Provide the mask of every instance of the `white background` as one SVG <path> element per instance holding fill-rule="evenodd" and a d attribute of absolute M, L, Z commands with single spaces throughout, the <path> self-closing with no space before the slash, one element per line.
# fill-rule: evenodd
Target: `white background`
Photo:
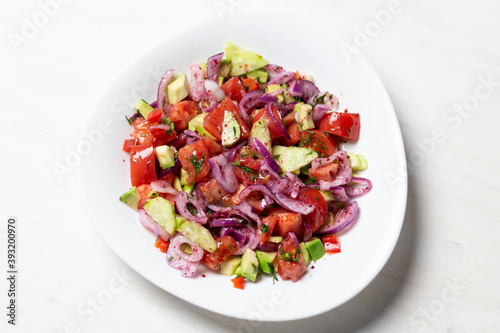
<path fill-rule="evenodd" d="M 500 4 L 496 1 L 380 1 L 272 1 L 277 4 L 297 8 L 326 20 L 353 39 L 352 44 L 365 52 L 379 73 L 393 101 L 404 139 L 409 170 L 409 188 L 407 210 L 400 239 L 387 265 L 367 288 L 347 303 L 325 314 L 304 320 L 271 324 L 237 320 L 200 309 L 162 291 L 131 270 L 107 246 L 88 217 L 81 199 L 76 168 L 57 174 L 53 165 L 63 164 L 79 142 L 85 121 L 98 97 L 115 75 L 136 57 L 166 37 L 207 17 L 225 14 L 234 9 L 260 5 L 264 12 L 269 1 L 210 0 L 206 1 L 43 1 L 3 2 L 0 13 L 0 109 L 2 113 L 0 163 L 1 271 L 6 272 L 6 224 L 8 215 L 18 217 L 18 268 L 17 326 L 6 324 L 7 282 L 2 272 L 0 282 L 0 328 L 9 332 L 237 332 L 351 332 L 497 332 L 500 326 L 499 200 L 500 196 L 499 153 L 500 93 Z M 277 37 L 286 31 L 286 24 L 307 24 L 299 22 L 285 22 L 281 31 L 269 31 Z M 251 30 L 252 18 L 241 18 Z M 95 300 L 109 294 L 104 305 Z"/>

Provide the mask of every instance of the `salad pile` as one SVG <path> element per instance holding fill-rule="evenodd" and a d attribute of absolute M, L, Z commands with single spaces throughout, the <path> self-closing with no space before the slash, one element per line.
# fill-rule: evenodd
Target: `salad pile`
<path fill-rule="evenodd" d="M 155 244 L 166 256 L 167 265 L 180 270 L 183 277 L 193 277 L 200 264 L 229 276 L 236 276 L 232 280 L 235 287 L 243 289 L 245 280 L 255 281 L 259 273 L 271 274 L 272 278 L 296 281 L 304 275 L 311 261 L 317 261 L 327 253 L 341 252 L 336 234 L 354 222 L 359 214 L 358 204 L 351 199 L 368 193 L 372 186 L 370 180 L 352 174 L 367 168 L 366 158 L 340 149 L 343 141 L 358 141 L 360 132 L 360 115 L 346 111 L 337 112 L 338 100 L 332 93 L 319 91 L 310 76 L 269 64 L 263 57 L 227 41 L 224 52 L 211 57 L 204 63 L 191 65 L 188 78 L 184 73 L 177 75 L 173 69 L 167 71 L 160 81 L 156 101 L 149 103 L 141 99 L 135 107 L 135 114 L 127 119 L 133 129 L 131 136 L 124 141 L 123 150 L 130 154 L 130 172 L 132 188 L 121 196 L 120 200 L 138 212 L 140 222 L 158 236 Z"/>

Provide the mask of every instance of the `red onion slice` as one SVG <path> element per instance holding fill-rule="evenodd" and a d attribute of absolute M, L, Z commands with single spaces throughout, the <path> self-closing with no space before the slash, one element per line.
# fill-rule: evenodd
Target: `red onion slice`
<path fill-rule="evenodd" d="M 190 84 L 189 82 L 190 89 L 189 96 L 195 101 L 200 101 L 205 94 L 204 75 L 202 68 L 197 64 L 193 64 L 190 68 Z"/>
<path fill-rule="evenodd" d="M 216 81 L 218 77 L 218 72 L 224 53 L 222 52 L 208 58 L 207 63 L 207 77 L 208 79 Z"/>
<path fill-rule="evenodd" d="M 311 163 L 311 167 L 310 172 L 314 173 L 319 166 L 323 166 L 327 164 L 332 163 L 336 160 L 340 163 L 340 169 L 336 176 L 334 180 L 330 182 L 321 180 L 319 182 L 320 186 L 320 190 L 329 190 L 330 188 L 339 186 L 347 184 L 352 178 L 352 170 L 349 155 L 344 151 L 338 151 L 331 156 L 326 158 L 317 158 Z"/>
<path fill-rule="evenodd" d="M 293 72 L 287 72 L 283 71 L 272 78 L 267 84 L 268 85 L 279 84 L 283 84 L 287 83 L 295 78 L 295 73 Z"/>
<path fill-rule="evenodd" d="M 281 66 L 270 64 L 265 65 L 267 66 L 261 67 L 265 70 L 266 70 L 270 78 L 273 78 L 280 73 L 286 71 Z"/>
<path fill-rule="evenodd" d="M 183 235 L 178 232 L 171 240 L 169 245 L 176 254 L 182 258 L 190 262 L 199 262 L 202 258 L 204 254 L 204 250 L 202 248 L 191 241 Z M 183 244 L 188 244 L 191 249 L 191 254 L 185 253 L 182 249 Z"/>
<path fill-rule="evenodd" d="M 264 93 L 258 100 L 258 102 L 264 103 L 267 104 L 272 102 L 276 102 L 276 97 L 268 93 Z"/>
<path fill-rule="evenodd" d="M 215 219 L 212 219 L 210 223 L 210 226 L 213 227 L 224 227 L 237 226 L 241 225 L 242 220 L 237 218 L 219 218 Z"/>
<path fill-rule="evenodd" d="M 208 220 L 208 216 L 205 213 L 203 209 L 199 204 L 193 197 L 189 198 L 187 192 L 179 192 L 175 199 L 176 208 L 180 215 L 188 220 L 196 222 L 201 224 L 205 224 Z M 188 202 L 196 208 L 197 212 L 196 216 L 190 213 L 187 207 Z"/>
<path fill-rule="evenodd" d="M 282 133 L 286 139 L 290 140 L 290 136 L 284 127 L 281 121 L 275 117 L 274 113 L 272 111 L 273 106 L 276 106 L 277 108 L 277 104 L 273 102 L 266 104 L 266 111 L 269 117 Z"/>
<path fill-rule="evenodd" d="M 225 93 L 216 81 L 210 80 L 205 80 L 204 82 L 204 86 L 206 90 L 207 93 L 212 94 L 217 98 L 218 102 L 222 101 L 226 96 Z"/>
<path fill-rule="evenodd" d="M 175 73 L 175 69 L 170 69 L 164 74 L 160 81 L 157 94 L 157 107 L 162 109 L 165 110 L 164 105 L 168 104 L 168 102 L 166 98 L 166 91 L 167 87 L 172 81 Z"/>
<path fill-rule="evenodd" d="M 158 106 L 157 100 L 155 100 L 155 101 L 150 103 L 149 105 L 153 108 L 157 108 Z"/>
<path fill-rule="evenodd" d="M 259 100 L 264 94 L 263 92 L 258 90 L 254 90 L 244 95 L 239 104 L 239 109 L 242 116 L 245 121 L 248 121 L 249 115 L 249 110 L 256 106 L 259 102 Z"/>
<path fill-rule="evenodd" d="M 162 178 L 179 168 L 181 165 L 181 163 L 179 159 L 176 159 L 175 164 L 174 166 L 164 170 L 160 175 L 160 178 Z"/>
<path fill-rule="evenodd" d="M 316 127 L 318 127 L 319 123 L 319 121 L 323 118 L 324 114 L 330 109 L 324 104 L 318 104 L 314 106 L 313 113 L 312 112 L 313 121 Z"/>
<path fill-rule="evenodd" d="M 238 189 L 239 186 L 237 178 L 236 178 L 232 164 L 228 163 L 227 159 L 224 154 L 220 154 L 209 159 L 209 164 L 215 179 L 224 190 L 229 193 L 235 193 Z"/>
<path fill-rule="evenodd" d="M 353 177 L 350 182 L 358 185 L 361 184 L 366 184 L 366 187 L 355 187 L 347 186 L 345 189 L 346 194 L 351 197 L 363 196 L 364 195 L 368 193 L 372 188 L 372 183 L 369 179 L 358 177 Z"/>
<path fill-rule="evenodd" d="M 289 233 L 288 231 L 288 237 L 291 238 L 296 248 L 299 248 L 299 243 L 297 238 L 295 234 L 295 233 L 290 231 Z"/>
<path fill-rule="evenodd" d="M 149 127 L 150 131 L 152 129 L 158 129 L 162 130 L 169 131 L 171 127 L 169 125 L 165 124 L 156 124 L 158 125 L 153 125 Z"/>
<path fill-rule="evenodd" d="M 359 214 L 359 208 L 357 202 L 353 201 L 352 203 L 346 206 L 338 211 L 335 216 L 335 222 L 331 224 L 322 227 L 314 233 L 320 234 L 324 234 L 324 235 L 337 233 L 345 228 L 355 221 Z"/>
<path fill-rule="evenodd" d="M 241 212 L 242 214 L 250 219 L 256 223 L 259 229 L 262 225 L 262 221 L 258 214 L 256 214 L 254 208 L 247 202 L 240 202 L 234 209 L 237 211 Z"/>
<path fill-rule="evenodd" d="M 278 250 L 279 243 L 271 242 L 265 242 L 264 244 L 260 245 L 255 249 L 262 252 L 277 252 Z"/>
<path fill-rule="evenodd" d="M 278 173 L 282 172 L 280 167 L 274 159 L 272 155 L 266 147 L 256 138 L 252 138 L 251 140 L 251 144 L 254 149 L 258 151 L 263 158 L 265 162 L 266 163 L 271 167 L 274 172 Z"/>
<path fill-rule="evenodd" d="M 251 249 L 254 250 L 259 245 L 260 239 L 258 235 L 258 233 L 256 229 L 252 227 L 248 227 L 246 237 L 242 243 L 237 242 L 238 246 L 238 250 L 234 252 L 234 255 L 242 255 L 247 249 Z"/>
<path fill-rule="evenodd" d="M 177 250 L 172 247 L 174 246 L 169 246 L 166 255 L 166 259 L 169 266 L 173 268 L 181 270 L 182 276 L 185 277 L 193 277 L 196 272 L 199 262 L 192 262 L 187 260 L 180 256 Z M 174 238 L 181 234 L 178 234 Z"/>
<path fill-rule="evenodd" d="M 300 85 L 298 80 L 293 80 L 288 87 L 288 94 L 295 97 L 298 97 L 302 96 L 302 89 Z"/>
<path fill-rule="evenodd" d="M 305 80 L 301 79 L 303 80 L 299 80 L 299 85 L 301 86 L 302 92 L 302 100 L 303 100 L 307 103 L 311 104 L 313 97 L 319 93 L 320 92 L 318 88 L 312 82 Z"/>
<path fill-rule="evenodd" d="M 176 189 L 172 187 L 170 183 L 169 183 L 164 180 L 155 180 L 157 181 L 152 181 L 150 184 L 152 190 L 157 192 L 160 193 L 167 193 L 176 195 L 179 193 Z"/>
<path fill-rule="evenodd" d="M 170 237 L 170 234 L 164 229 L 155 222 L 143 208 L 138 211 L 139 215 L 139 220 L 142 225 L 153 232 L 156 236 L 160 237 L 163 241 L 168 241 Z"/>
<path fill-rule="evenodd" d="M 217 97 L 214 95 L 210 93 L 208 93 L 204 95 L 200 102 L 200 106 L 203 112 L 209 113 L 214 110 L 217 106 Z"/>

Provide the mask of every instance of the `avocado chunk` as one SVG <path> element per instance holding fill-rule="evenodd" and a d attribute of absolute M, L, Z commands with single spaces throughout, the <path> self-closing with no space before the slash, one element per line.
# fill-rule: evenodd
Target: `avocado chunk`
<path fill-rule="evenodd" d="M 278 90 L 282 88 L 281 85 L 277 84 L 273 84 L 275 85 L 270 85 L 266 87 L 266 93 L 271 93 Z M 284 100 L 283 93 L 280 93 L 276 95 L 276 99 L 278 103 L 283 103 Z"/>
<path fill-rule="evenodd" d="M 276 160 L 278 160 L 280 155 L 285 152 L 288 148 L 289 147 L 279 145 L 275 145 L 274 147 L 273 145 L 272 152 L 273 158 Z"/>
<path fill-rule="evenodd" d="M 145 102 L 143 98 L 139 102 L 138 101 L 134 107 L 134 111 L 138 111 L 146 120 L 148 115 L 154 108 L 150 106 L 147 102 Z"/>
<path fill-rule="evenodd" d="M 283 92 L 284 102 L 286 104 L 293 103 L 295 100 L 293 96 L 288 93 L 288 88 L 286 84 L 283 84 L 282 86 L 285 90 L 284 94 Z"/>
<path fill-rule="evenodd" d="M 180 180 L 181 179 L 177 176 L 175 176 L 173 180 L 172 187 L 178 191 L 182 191 L 182 186 Z"/>
<path fill-rule="evenodd" d="M 277 252 L 269 252 L 255 251 L 259 264 L 261 270 L 265 273 L 271 274 L 271 270 L 270 266 L 273 267 L 273 271 L 274 273 L 274 268 L 277 264 Z"/>
<path fill-rule="evenodd" d="M 253 124 L 250 135 L 251 138 L 255 138 L 259 140 L 264 146 L 268 151 L 272 151 L 272 147 L 271 145 L 272 143 L 269 129 L 266 121 L 263 117 Z"/>
<path fill-rule="evenodd" d="M 320 239 L 316 238 L 312 238 L 312 239 L 304 243 L 310 255 L 312 260 L 316 261 L 323 257 L 326 253 L 326 251 L 323 244 Z"/>
<path fill-rule="evenodd" d="M 188 124 L 188 128 L 189 130 L 198 132 L 200 135 L 211 138 L 211 139 L 215 140 L 217 139 L 207 131 L 203 126 L 204 120 L 208 113 L 201 113 L 193 118 Z"/>
<path fill-rule="evenodd" d="M 168 233 L 173 234 L 175 230 L 176 223 L 175 214 L 175 208 L 173 204 L 169 201 L 161 197 L 157 197 L 149 200 L 144 206 L 144 208 L 154 221 L 168 232 Z"/>
<path fill-rule="evenodd" d="M 178 231 L 194 243 L 201 247 L 208 252 L 213 253 L 217 249 L 217 245 L 215 240 L 209 230 L 197 223 L 191 221 L 185 220 L 177 227 L 177 231 Z"/>
<path fill-rule="evenodd" d="M 335 199 L 332 193 L 328 191 L 320 191 L 320 192 L 324 198 L 326 202 L 334 201 Z"/>
<path fill-rule="evenodd" d="M 167 87 L 167 96 L 169 104 L 175 104 L 187 97 L 189 94 L 189 83 L 185 74 L 183 73 L 172 81 Z"/>
<path fill-rule="evenodd" d="M 364 170 L 368 167 L 366 158 L 363 155 L 359 154 L 352 153 L 348 153 L 348 154 L 350 158 L 352 170 L 354 172 L 358 172 Z"/>
<path fill-rule="evenodd" d="M 268 79 L 268 72 L 263 69 L 256 69 L 256 70 L 249 72 L 246 74 L 247 78 L 256 79 L 259 84 L 263 84 L 267 83 Z"/>
<path fill-rule="evenodd" d="M 183 189 L 183 191 L 189 193 L 187 194 L 192 194 L 194 190 L 195 186 L 194 184 L 192 185 L 183 185 L 182 191 Z"/>
<path fill-rule="evenodd" d="M 135 186 L 130 189 L 130 190 L 126 192 L 120 197 L 120 201 L 124 203 L 133 209 L 137 211 L 138 209 L 138 204 L 140 200 L 140 196 L 139 195 L 136 187 Z"/>
<path fill-rule="evenodd" d="M 298 123 L 301 131 L 304 130 L 313 129 L 315 128 L 312 115 L 312 106 L 308 104 L 302 102 L 298 102 L 295 106 L 294 109 L 294 113 L 298 115 Z"/>
<path fill-rule="evenodd" d="M 242 256 L 241 269 L 241 275 L 246 278 L 253 282 L 255 282 L 259 269 L 259 263 L 256 254 L 253 250 L 249 249 L 248 248 Z"/>
<path fill-rule="evenodd" d="M 302 253 L 307 267 L 311 262 L 311 257 L 304 242 L 302 242 L 299 244 L 301 253 Z"/>
<path fill-rule="evenodd" d="M 268 61 L 261 56 L 254 53 L 250 51 L 245 50 L 238 46 L 228 41 L 225 47 L 225 55 L 231 62 L 229 76 L 236 76 L 244 74 L 260 68 L 268 64 Z"/>
<path fill-rule="evenodd" d="M 241 137 L 241 128 L 238 122 L 233 114 L 225 109 L 224 118 L 222 126 L 223 127 L 222 132 L 222 146 L 229 147 L 236 143 Z"/>
<path fill-rule="evenodd" d="M 183 185 L 188 185 L 187 180 L 189 175 L 187 170 L 181 168 L 180 173 L 180 185 L 185 186 Z"/>
<path fill-rule="evenodd" d="M 230 276 L 234 275 L 237 268 L 241 266 L 242 257 L 240 256 L 230 256 L 225 262 L 221 263 L 220 270 L 221 273 L 225 275 Z"/>
<path fill-rule="evenodd" d="M 282 242 L 284 238 L 281 236 L 269 236 L 268 241 L 269 242 L 276 243 L 280 243 Z"/>
<path fill-rule="evenodd" d="M 284 172 L 295 172 L 299 171 L 302 167 L 306 166 L 319 156 L 317 152 L 309 148 L 301 147 L 295 147 L 291 146 L 293 147 L 288 147 L 285 151 L 280 154 L 278 159 L 278 163 Z"/>
<path fill-rule="evenodd" d="M 235 270 L 234 275 L 235 273 L 236 277 L 238 277 L 242 276 L 242 268 L 241 263 Z"/>
<path fill-rule="evenodd" d="M 166 169 L 174 166 L 175 164 L 175 154 L 174 149 L 167 145 L 163 145 L 161 146 L 157 146 L 155 149 L 155 153 L 160 166 L 162 169 Z"/>

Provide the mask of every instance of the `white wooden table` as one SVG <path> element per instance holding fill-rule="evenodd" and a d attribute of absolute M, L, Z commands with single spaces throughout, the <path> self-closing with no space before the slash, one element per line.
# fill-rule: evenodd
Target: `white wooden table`
<path fill-rule="evenodd" d="M 500 332 L 500 221 L 499 132 L 500 114 L 500 3 L 494 0 L 458 1 L 367 0 L 359 1 L 272 1 L 277 4 L 298 8 L 326 20 L 352 38 L 352 45 L 365 52 L 379 73 L 393 101 L 403 134 L 408 161 L 409 187 L 407 210 L 400 239 L 387 265 L 367 288 L 347 303 L 325 314 L 304 320 L 280 323 L 242 322 L 200 309 L 162 291 L 134 272 L 115 255 L 99 235 L 87 215 L 80 194 L 76 168 L 71 167 L 62 174 L 55 172 L 54 163 L 62 163 L 77 145 L 86 119 L 99 95 L 121 68 L 162 39 L 204 18 L 251 6 L 266 8 L 267 1 L 216 0 L 162 1 L 98 1 L 42 0 L 25 2 L 4 2 L 0 14 L 0 105 L 2 116 L 0 131 L 2 145 L 0 157 L 1 267 L 7 276 L 7 224 L 9 215 L 17 217 L 17 298 L 16 327 L 7 324 L 8 280 L 0 278 L 1 332 L 304 332 Z M 251 17 L 241 23 L 251 25 Z"/>

